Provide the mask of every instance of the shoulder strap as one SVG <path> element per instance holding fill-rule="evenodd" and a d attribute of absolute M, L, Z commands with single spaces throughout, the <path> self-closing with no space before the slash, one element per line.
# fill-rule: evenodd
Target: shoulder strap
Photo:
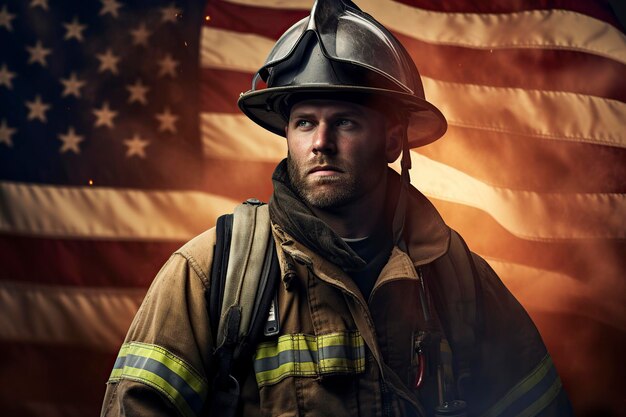
<path fill-rule="evenodd" d="M 209 308 L 211 324 L 217 347 L 213 355 L 216 359 L 217 371 L 214 383 L 214 396 L 211 406 L 211 411 L 220 413 L 210 415 L 231 416 L 236 412 L 239 396 L 239 379 L 244 377 L 258 339 L 266 321 L 267 315 L 274 297 L 279 268 L 274 243 L 271 235 L 268 206 L 255 199 L 250 199 L 237 207 L 232 215 L 220 216 L 216 226 L 217 237 L 211 274 L 211 287 L 209 297 Z"/>
<path fill-rule="evenodd" d="M 450 247 L 447 254 L 434 262 L 434 266 L 437 277 L 432 284 L 434 287 L 431 293 L 442 326 L 452 352 L 452 356 L 456 378 L 456 390 L 460 398 L 464 398 L 466 392 L 465 385 L 470 382 L 470 376 L 475 373 L 479 366 L 478 361 L 480 357 L 478 342 L 482 326 L 480 294 L 480 281 L 469 249 L 458 233 L 451 231 Z"/>

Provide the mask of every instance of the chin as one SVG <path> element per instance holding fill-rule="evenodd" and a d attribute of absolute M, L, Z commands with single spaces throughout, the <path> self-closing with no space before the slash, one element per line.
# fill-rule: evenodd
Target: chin
<path fill-rule="evenodd" d="M 330 190 L 315 190 L 306 192 L 303 197 L 307 204 L 315 208 L 328 210 L 331 209 L 337 209 L 347 205 L 355 201 L 356 197 L 350 188 L 340 187 L 334 187 Z"/>

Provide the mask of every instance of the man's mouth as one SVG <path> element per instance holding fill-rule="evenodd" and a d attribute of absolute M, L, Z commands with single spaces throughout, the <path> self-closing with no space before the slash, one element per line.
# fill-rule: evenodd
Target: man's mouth
<path fill-rule="evenodd" d="M 309 170 L 308 175 L 319 176 L 325 176 L 336 175 L 337 173 L 341 173 L 344 171 L 339 168 L 335 166 L 331 165 L 319 165 Z"/>

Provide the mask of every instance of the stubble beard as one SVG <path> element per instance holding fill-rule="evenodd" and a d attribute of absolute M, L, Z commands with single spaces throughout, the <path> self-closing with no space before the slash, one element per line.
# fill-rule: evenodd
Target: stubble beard
<path fill-rule="evenodd" d="M 344 172 L 341 177 L 337 175 L 318 177 L 311 177 L 307 175 L 307 169 L 303 167 L 296 161 L 288 155 L 287 162 L 288 172 L 291 184 L 293 188 L 301 199 L 308 205 L 318 209 L 325 209 L 327 210 L 341 207 L 354 201 L 358 198 L 358 191 L 359 187 L 358 180 L 352 176 L 346 176 Z M 327 163 L 332 164 L 332 160 L 321 160 L 319 164 Z"/>

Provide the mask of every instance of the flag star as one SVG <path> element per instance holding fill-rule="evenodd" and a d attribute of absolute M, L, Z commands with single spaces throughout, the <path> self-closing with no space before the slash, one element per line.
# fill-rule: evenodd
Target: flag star
<path fill-rule="evenodd" d="M 138 46 L 147 46 L 148 37 L 152 34 L 147 29 L 145 24 L 141 23 L 137 28 L 130 31 L 131 35 L 133 39 L 132 44 Z"/>
<path fill-rule="evenodd" d="M 37 95 L 34 101 L 27 101 L 25 105 L 29 108 L 29 113 L 26 120 L 32 120 L 37 119 L 45 123 L 47 122 L 47 118 L 45 114 L 52 106 L 41 101 L 41 96 Z"/>
<path fill-rule="evenodd" d="M 16 73 L 12 72 L 9 71 L 6 64 L 3 64 L 1 68 L 0 69 L 0 85 L 6 86 L 10 91 L 13 87 L 12 80 L 16 75 Z"/>
<path fill-rule="evenodd" d="M 88 27 L 79 23 L 77 17 L 75 17 L 71 23 L 65 23 L 63 24 L 66 29 L 66 33 L 63 40 L 68 40 L 74 38 L 80 41 L 84 40 L 82 32 Z"/>
<path fill-rule="evenodd" d="M 141 139 L 141 137 L 137 134 L 135 134 L 132 139 L 125 140 L 124 143 L 128 148 L 126 153 L 126 157 L 137 156 L 142 158 L 146 158 L 145 149 L 149 144 L 149 141 Z"/>
<path fill-rule="evenodd" d="M 113 118 L 117 116 L 118 112 L 110 109 L 108 104 L 106 101 L 100 109 L 93 110 L 93 113 L 96 115 L 97 119 L 95 123 L 95 127 L 106 126 L 110 128 L 114 128 Z"/>
<path fill-rule="evenodd" d="M 46 57 L 48 55 L 51 53 L 51 49 L 44 48 L 40 40 L 36 42 L 35 46 L 29 47 L 25 47 L 30 55 L 28 62 L 28 64 L 32 64 L 36 62 L 45 67 L 47 66 Z"/>
<path fill-rule="evenodd" d="M 168 22 L 173 22 L 175 23 L 177 18 L 181 15 L 182 10 L 176 7 L 174 3 L 172 3 L 167 7 L 165 7 L 160 9 L 161 15 L 161 20 L 163 23 Z"/>
<path fill-rule="evenodd" d="M 127 85 L 126 88 L 129 92 L 130 96 L 127 102 L 132 103 L 136 101 L 142 104 L 146 105 L 147 103 L 146 94 L 149 90 L 149 88 L 143 85 L 140 79 L 138 79 L 135 84 L 131 85 Z"/>
<path fill-rule="evenodd" d="M 15 14 L 11 14 L 8 10 L 6 4 L 5 4 L 0 12 L 0 27 L 5 27 L 9 32 L 13 31 L 12 21 L 16 16 Z"/>
<path fill-rule="evenodd" d="M 3 119 L 1 124 L 0 125 L 0 143 L 4 143 L 5 144 L 9 147 L 13 146 L 12 138 L 11 137 L 17 130 L 17 129 L 9 127 L 5 119 Z"/>
<path fill-rule="evenodd" d="M 63 142 L 59 150 L 60 153 L 65 153 L 69 151 L 73 151 L 74 153 L 79 154 L 80 152 L 79 144 L 84 140 L 84 137 L 80 135 L 77 135 L 73 127 L 70 126 L 67 133 L 58 135 L 59 139 Z"/>
<path fill-rule="evenodd" d="M 172 113 L 170 111 L 167 107 L 164 111 L 165 112 L 156 114 L 155 117 L 159 122 L 160 124 L 159 128 L 159 132 L 165 131 L 169 131 L 176 134 L 177 130 L 175 124 L 179 117 Z"/>
<path fill-rule="evenodd" d="M 65 97 L 69 95 L 73 95 L 77 98 L 81 97 L 80 89 L 84 86 L 86 82 L 77 78 L 75 72 L 72 72 L 69 78 L 59 80 L 64 85 L 64 90 L 62 93 L 62 97 Z"/>
<path fill-rule="evenodd" d="M 158 62 L 159 67 L 160 67 L 158 76 L 162 77 L 168 75 L 175 79 L 176 76 L 176 69 L 180 63 L 178 61 L 174 60 L 170 54 L 167 54 L 162 60 Z"/>
<path fill-rule="evenodd" d="M 100 66 L 97 72 L 103 72 L 107 70 L 114 74 L 118 74 L 118 70 L 117 65 L 120 58 L 112 53 L 111 49 L 107 49 L 107 51 L 103 54 L 97 54 L 96 57 L 100 62 Z"/>
<path fill-rule="evenodd" d="M 30 5 L 31 8 L 37 7 L 37 6 L 41 7 L 45 10 L 48 10 L 49 8 L 48 4 L 48 0 L 31 0 Z"/>
<path fill-rule="evenodd" d="M 115 0 L 101 0 L 102 6 L 101 11 L 100 9 L 99 15 L 111 14 L 113 17 L 117 18 L 118 16 L 118 9 L 123 6 L 121 5 L 123 4 L 119 3 Z"/>

